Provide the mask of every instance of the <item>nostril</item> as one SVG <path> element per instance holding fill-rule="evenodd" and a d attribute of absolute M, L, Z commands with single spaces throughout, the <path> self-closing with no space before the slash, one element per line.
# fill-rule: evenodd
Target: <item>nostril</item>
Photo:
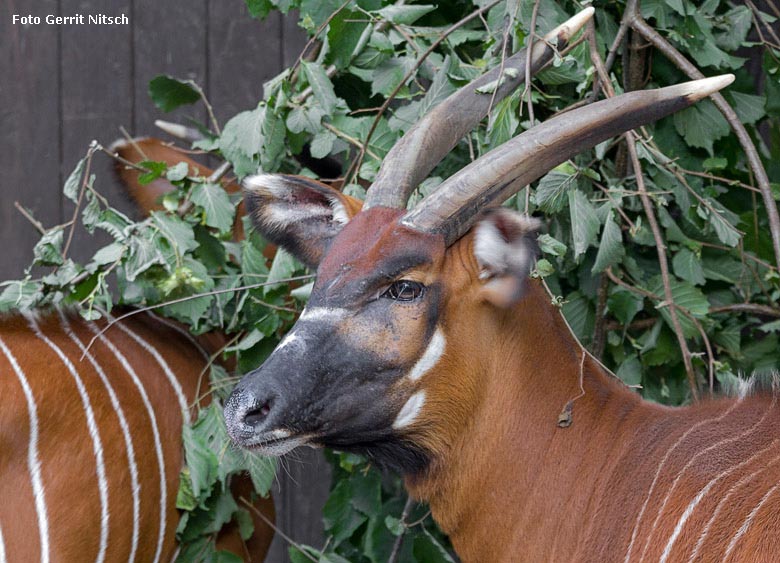
<path fill-rule="evenodd" d="M 267 417 L 271 409 L 271 403 L 268 401 L 259 407 L 249 410 L 244 418 L 244 423 L 254 428 L 260 425 Z"/>

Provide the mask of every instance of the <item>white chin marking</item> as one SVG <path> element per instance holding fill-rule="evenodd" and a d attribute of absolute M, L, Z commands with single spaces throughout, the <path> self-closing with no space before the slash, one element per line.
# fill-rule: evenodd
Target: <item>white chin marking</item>
<path fill-rule="evenodd" d="M 399 412 L 392 426 L 396 430 L 404 428 L 413 423 L 423 408 L 425 401 L 425 391 L 418 391 L 409 398 Z"/>
<path fill-rule="evenodd" d="M 436 365 L 443 354 L 446 346 L 446 340 L 443 333 L 440 328 L 437 328 L 430 341 L 427 348 L 422 356 L 417 362 L 409 373 L 408 376 L 411 381 L 417 381 L 427 372 Z"/>

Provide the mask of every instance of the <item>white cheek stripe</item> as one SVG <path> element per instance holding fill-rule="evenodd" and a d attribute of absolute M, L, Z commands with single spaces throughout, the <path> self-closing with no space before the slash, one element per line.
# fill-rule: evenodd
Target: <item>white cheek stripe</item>
<path fill-rule="evenodd" d="M 427 348 L 423 355 L 414 366 L 408 375 L 409 379 L 414 382 L 420 379 L 428 371 L 433 368 L 442 356 L 446 346 L 446 340 L 443 333 L 440 328 L 437 328 L 431 339 Z"/>
<path fill-rule="evenodd" d="M 100 563 L 104 561 L 107 548 L 109 524 L 108 497 L 108 488 L 102 442 L 87 389 L 81 377 L 73 364 L 60 347 L 44 334 L 33 317 L 29 315 L 24 315 L 30 327 L 41 340 L 56 354 L 67 369 L 75 384 L 82 403 L 82 407 L 86 417 L 88 431 L 92 444 L 93 453 L 95 458 L 101 516 L 99 550 L 96 561 Z"/>
<path fill-rule="evenodd" d="M 48 519 L 44 488 L 41 476 L 41 467 L 38 449 L 39 423 L 36 404 L 32 390 L 24 373 L 21 369 L 16 359 L 4 342 L 0 338 L 0 348 L 11 365 L 22 387 L 27 402 L 30 431 L 27 460 L 33 493 L 38 524 L 41 550 L 41 563 L 50 563 Z"/>
<path fill-rule="evenodd" d="M 343 308 L 316 307 L 310 308 L 306 307 L 301 314 L 299 320 L 304 321 L 333 321 L 338 320 L 344 317 L 348 314 L 348 310 Z"/>
<path fill-rule="evenodd" d="M 287 334 L 277 347 L 276 350 L 280 350 L 298 341 L 302 343 L 302 340 L 298 338 L 297 334 L 294 331 Z"/>
<path fill-rule="evenodd" d="M 411 424 L 417 417 L 421 411 L 424 405 L 426 396 L 425 391 L 418 391 L 409 398 L 399 412 L 392 426 L 395 429 L 401 429 Z"/>
<path fill-rule="evenodd" d="M 100 365 L 91 353 L 73 332 L 65 315 L 60 312 L 60 317 L 63 329 L 70 338 L 79 348 L 91 364 L 100 378 L 109 395 L 112 408 L 117 415 L 122 432 L 128 457 L 130 474 L 133 509 L 133 525 L 131 547 L 129 561 L 134 561 L 138 546 L 139 538 L 140 503 L 140 486 L 136 456 L 129 425 L 116 393 L 109 379 Z"/>
<path fill-rule="evenodd" d="M 89 330 L 98 337 L 99 341 L 109 348 L 109 349 L 120 362 L 125 370 L 130 376 L 140 395 L 150 420 L 152 429 L 155 450 L 159 471 L 160 494 L 159 503 L 159 515 L 160 525 L 158 534 L 156 551 L 154 559 L 155 563 L 159 561 L 165 537 L 166 522 L 167 494 L 165 465 L 159 429 L 154 409 L 146 391 L 136 372 L 126 358 L 106 336 L 101 333 L 94 323 L 88 323 Z M 123 325 L 117 323 L 120 327 Z"/>

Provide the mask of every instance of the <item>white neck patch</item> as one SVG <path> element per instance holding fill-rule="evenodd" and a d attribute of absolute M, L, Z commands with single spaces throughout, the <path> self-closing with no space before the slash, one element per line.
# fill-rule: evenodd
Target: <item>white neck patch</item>
<path fill-rule="evenodd" d="M 418 391 L 409 398 L 399 412 L 392 426 L 396 430 L 403 428 L 413 423 L 423 408 L 425 401 L 425 391 Z"/>
<path fill-rule="evenodd" d="M 417 362 L 409 373 L 408 378 L 414 382 L 420 379 L 426 373 L 437 364 L 444 352 L 446 345 L 446 339 L 441 329 L 437 327 L 423 355 Z"/>

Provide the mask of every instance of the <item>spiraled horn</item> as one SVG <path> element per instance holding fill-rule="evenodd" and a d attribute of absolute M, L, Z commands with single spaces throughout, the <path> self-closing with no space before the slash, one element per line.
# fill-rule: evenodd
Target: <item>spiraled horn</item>
<path fill-rule="evenodd" d="M 487 115 L 491 104 L 503 99 L 525 81 L 526 51 L 522 50 L 504 61 L 503 77 L 499 80 L 500 68 L 495 68 L 458 90 L 434 108 L 410 129 L 405 134 L 392 148 L 386 156 L 376 177 L 366 196 L 363 209 L 378 206 L 403 208 L 414 189 L 452 149 L 462 137 L 472 129 Z M 537 41 L 533 44 L 530 60 L 530 71 L 532 75 L 553 59 L 554 49 L 550 44 L 557 43 L 558 50 L 564 48 L 571 38 L 592 17 L 594 9 L 590 6 L 547 34 L 543 41 Z M 498 85 L 495 91 L 487 94 L 476 91 L 494 82 Z"/>
<path fill-rule="evenodd" d="M 577 154 L 611 137 L 654 121 L 685 108 L 730 84 L 734 79 L 734 75 L 728 74 L 654 90 L 631 92 L 569 111 L 532 128 L 482 156 L 443 182 L 436 191 L 428 196 L 401 219 L 404 224 L 420 231 L 442 233 L 448 245 L 460 238 L 472 225 L 477 213 L 485 207 L 502 203 L 524 186 L 537 179 L 556 166 Z"/>

